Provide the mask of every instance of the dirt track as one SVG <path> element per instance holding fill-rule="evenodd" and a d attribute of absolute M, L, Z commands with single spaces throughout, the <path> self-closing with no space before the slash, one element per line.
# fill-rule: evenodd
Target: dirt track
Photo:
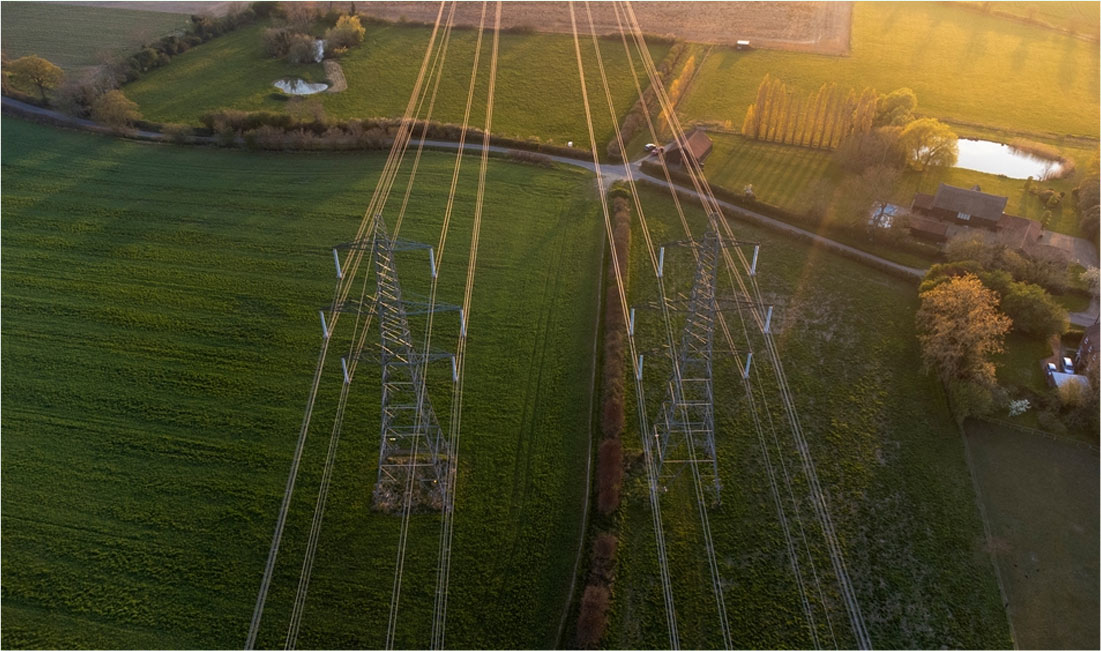
<path fill-rule="evenodd" d="M 146 1 L 108 1 L 67 1 L 59 4 L 66 4 L 137 10 L 187 14 L 200 14 L 221 15 L 227 13 L 234 5 L 246 6 L 248 2 L 238 1 L 206 2 L 196 1 L 183 1 L 179 2 L 169 1 L 162 2 Z"/>
<path fill-rule="evenodd" d="M 689 41 L 733 46 L 737 40 L 749 40 L 758 47 L 843 55 L 849 52 L 852 6 L 850 2 L 632 2 L 643 30 L 649 34 L 666 35 Z M 524 27 L 547 32 L 572 32 L 567 4 L 563 2 L 504 2 L 502 14 L 502 26 L 507 28 Z M 433 22 L 439 7 L 437 2 L 383 2 L 356 5 L 358 11 L 389 20 L 404 19 L 421 22 Z M 618 31 L 615 16 L 610 3 L 589 3 L 598 34 Z M 480 19 L 481 3 L 461 3 L 456 12 L 457 24 L 477 25 Z M 579 29 L 587 29 L 587 19 L 583 4 L 577 4 Z"/>

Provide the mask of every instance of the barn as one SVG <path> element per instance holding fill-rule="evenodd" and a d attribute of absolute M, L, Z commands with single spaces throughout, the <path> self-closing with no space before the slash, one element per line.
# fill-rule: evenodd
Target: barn
<path fill-rule="evenodd" d="M 705 160 L 712 150 L 712 141 L 703 130 L 696 129 L 685 138 L 685 148 L 681 148 L 678 143 L 666 150 L 665 157 L 667 164 L 673 166 L 687 167 L 687 160 L 686 155 L 692 156 L 702 168 Z"/>

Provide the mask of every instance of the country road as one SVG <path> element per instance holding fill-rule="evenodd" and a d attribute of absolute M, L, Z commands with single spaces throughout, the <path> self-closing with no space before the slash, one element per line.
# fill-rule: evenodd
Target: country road
<path fill-rule="evenodd" d="M 900 264 L 769 216 L 715 199 L 726 214 L 799 239 L 808 240 L 848 257 L 903 277 L 919 280 L 924 276 L 925 270 Z M 700 195 L 693 189 L 670 183 L 664 179 L 644 173 L 641 168 L 644 157 L 629 164 L 629 173 L 624 163 L 601 163 L 597 165 L 591 161 L 546 154 L 540 154 L 553 162 L 585 169 L 594 174 L 598 171 L 607 182 L 627 180 L 629 174 L 636 182 L 641 181 L 667 189 L 674 188 L 681 193 L 699 201 Z M 19 101 L 7 96 L 0 98 L 3 107 L 9 111 L 43 117 L 59 123 L 89 130 L 106 131 L 106 128 L 89 120 L 74 117 Z M 1085 311 L 1069 313 L 1069 321 L 1076 326 L 1085 327 L 1097 322 L 1099 313 L 1098 299 L 1095 295 Z M 146 131 L 131 132 L 130 137 L 146 140 L 167 141 L 168 137 L 161 133 Z M 425 146 L 434 149 L 457 150 L 458 142 L 438 140 L 425 140 Z M 517 150 L 491 144 L 487 149 L 492 153 L 506 155 Z M 481 153 L 481 144 L 468 142 L 464 146 L 464 153 Z M 215 142 L 213 137 L 196 137 L 195 141 L 205 143 Z"/>

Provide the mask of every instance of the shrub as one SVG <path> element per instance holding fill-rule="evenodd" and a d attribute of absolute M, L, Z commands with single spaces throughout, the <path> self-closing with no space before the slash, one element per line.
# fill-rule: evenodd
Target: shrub
<path fill-rule="evenodd" d="M 1011 282 L 1002 297 L 1002 309 L 1013 321 L 1013 328 L 1020 332 L 1045 339 L 1053 335 L 1062 335 L 1067 331 L 1069 324 L 1066 309 L 1056 302 L 1047 291 L 1035 284 L 1019 282 Z"/>
<path fill-rule="evenodd" d="M 288 62 L 297 64 L 310 63 L 315 62 L 316 57 L 315 48 L 315 39 L 303 33 L 295 33 L 288 37 L 286 53 L 285 57 Z"/>
<path fill-rule="evenodd" d="M 106 67 L 102 66 L 84 72 L 80 77 L 68 77 L 54 92 L 54 102 L 58 108 L 64 112 L 77 117 L 86 117 L 90 116 L 92 104 L 105 93 L 118 87 L 117 80 Z"/>
<path fill-rule="evenodd" d="M 1090 398 L 1091 390 L 1087 382 L 1066 382 L 1058 387 L 1057 392 L 1060 401 L 1065 407 L 1076 408 L 1085 405 Z"/>
<path fill-rule="evenodd" d="M 285 56 L 288 50 L 293 32 L 284 27 L 272 27 L 264 30 L 262 34 L 262 43 L 265 54 L 270 57 L 277 58 Z"/>
<path fill-rule="evenodd" d="M 625 422 L 625 417 L 624 406 L 622 396 L 622 382 L 617 383 L 619 395 L 609 395 L 604 402 L 604 406 L 602 414 L 602 430 L 604 438 L 617 438 L 621 436 L 624 430 Z"/>
<path fill-rule="evenodd" d="M 1040 427 L 1045 430 L 1057 434 L 1066 434 L 1067 430 L 1065 426 L 1054 412 L 1044 410 L 1037 414 L 1037 422 Z"/>
<path fill-rule="evenodd" d="M 599 582 L 609 586 L 614 580 L 614 566 L 618 541 L 614 534 L 602 533 L 595 538 L 593 542 L 591 571 L 590 583 L 595 584 Z"/>
<path fill-rule="evenodd" d="M 188 143 L 191 139 L 192 129 L 186 125 L 180 124 L 164 124 L 162 131 L 172 142 L 179 144 Z"/>
<path fill-rule="evenodd" d="M 905 155 L 899 144 L 899 135 L 901 130 L 897 127 L 882 127 L 866 132 L 855 132 L 843 139 L 834 153 L 833 158 L 838 165 L 849 172 L 859 173 L 870 167 L 878 165 L 885 165 L 896 168 L 902 168 L 905 162 Z"/>
<path fill-rule="evenodd" d="M 1097 205 L 1085 211 L 1079 222 L 1079 229 L 1084 237 L 1090 241 L 1097 242 L 1099 238 L 1099 232 L 1101 232 L 1101 209 Z"/>
<path fill-rule="evenodd" d="M 961 425 L 968 417 L 981 417 L 989 415 L 994 410 L 994 398 L 990 389 L 982 383 L 963 380 L 956 380 L 948 383 L 946 387 L 952 411 L 957 420 Z"/>
<path fill-rule="evenodd" d="M 357 16 L 340 16 L 335 25 L 325 32 L 325 39 L 331 48 L 349 48 L 357 46 L 363 42 L 365 35 L 365 30 Z"/>
<path fill-rule="evenodd" d="M 135 121 L 142 118 L 137 104 L 125 97 L 122 91 L 116 89 L 103 94 L 92 104 L 91 111 L 92 119 L 103 124 L 116 128 L 127 128 Z"/>
<path fill-rule="evenodd" d="M 527 163 L 550 169 L 553 165 L 552 159 L 546 155 L 533 152 L 516 150 L 509 150 L 507 154 L 508 158 L 513 161 Z"/>
<path fill-rule="evenodd" d="M 598 497 L 597 501 L 598 511 L 603 515 L 609 515 L 618 508 L 620 500 L 620 486 L 623 475 L 623 457 L 621 440 L 617 439 L 604 439 L 599 448 L 597 469 L 598 483 Z"/>
<path fill-rule="evenodd" d="M 607 621 L 607 612 L 610 596 L 609 590 L 605 586 L 599 585 L 588 585 L 584 591 L 577 623 L 577 643 L 580 648 L 594 648 L 603 636 Z"/>
<path fill-rule="evenodd" d="M 235 144 L 237 135 L 237 131 L 228 125 L 223 123 L 215 126 L 215 137 L 218 145 L 224 147 L 229 147 Z"/>
<path fill-rule="evenodd" d="M 1031 405 L 1029 400 L 1025 399 L 1015 400 L 1009 402 L 1008 411 L 1009 416 L 1014 417 L 1021 415 L 1028 411 Z"/>

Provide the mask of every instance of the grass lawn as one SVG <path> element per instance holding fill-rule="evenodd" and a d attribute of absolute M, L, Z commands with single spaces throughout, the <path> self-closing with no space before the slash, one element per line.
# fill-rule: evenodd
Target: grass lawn
<path fill-rule="evenodd" d="M 1099 573 L 1098 462 L 1097 453 L 1069 442 L 1051 439 L 991 424 L 972 421 L 966 429 L 976 482 L 979 486 L 992 538 L 992 548 L 1009 600 L 1009 609 L 1018 648 L 1096 648 L 1101 637 L 1097 614 L 1100 604 L 1098 586 Z"/>
<path fill-rule="evenodd" d="M 316 311 L 332 298 L 331 247 L 354 234 L 384 158 L 380 155 L 276 155 L 143 144 L 40 127 L 5 117 L 3 149 L 3 566 L 2 630 L 6 647 L 238 648 L 246 634 L 320 341 Z M 553 645 L 578 542 L 587 444 L 592 335 L 601 252 L 600 224 L 591 195 L 591 177 L 580 171 L 541 169 L 493 161 L 489 171 L 477 280 L 471 316 L 448 637 L 456 647 L 545 647 Z M 399 520 L 369 510 L 378 450 L 378 386 L 368 363 L 352 389 L 302 632 L 301 647 L 381 647 L 384 638 Z M 282 645 L 340 382 L 339 355 L 351 324 L 341 320 L 327 368 L 258 646 Z M 397 644 L 409 648 L 428 645 L 439 517 L 427 514 L 413 518 Z M 425 154 L 402 236 L 436 241 L 453 155 Z M 477 170 L 476 159 L 467 159 L 440 276 L 440 300 L 461 303 Z M 428 274 L 424 259 L 410 254 L 403 266 L 408 291 L 424 291 Z M 441 316 L 436 346 L 453 347 L 456 323 Z M 446 424 L 447 401 L 436 401 L 437 412 Z"/>
<path fill-rule="evenodd" d="M 286 111 L 286 102 L 271 98 L 273 82 L 287 74 L 318 79 L 324 76 L 320 65 L 294 66 L 263 57 L 260 47 L 262 24 L 220 37 L 190 51 L 125 88 L 127 95 L 139 104 L 147 120 L 196 123 L 201 114 L 223 107 L 247 110 Z M 501 135 L 535 139 L 562 144 L 571 140 L 584 144 L 588 139 L 572 37 L 560 34 L 501 34 L 493 129 Z M 388 24 L 367 26 L 366 42 L 340 59 L 349 87 L 346 92 L 318 94 L 330 118 L 400 116 L 404 110 L 432 30 L 422 26 Z M 452 35 L 433 117 L 441 122 L 462 123 L 477 35 L 476 29 L 455 29 Z M 617 117 L 627 113 L 637 96 L 620 42 L 601 39 L 601 51 L 612 92 Z M 613 134 L 611 119 L 604 96 L 590 39 L 583 39 L 581 43 L 595 128 L 601 151 Z M 484 38 L 477 89 L 471 114 L 472 125 L 483 124 L 492 38 L 488 30 Z M 661 61 L 668 49 L 667 44 L 649 48 L 655 61 Z"/>
<path fill-rule="evenodd" d="M 1006 336 L 1005 351 L 995 357 L 995 362 L 998 366 L 997 377 L 999 384 L 1006 387 L 1020 387 L 1038 393 L 1046 393 L 1050 391 L 1040 361 L 1052 355 L 1051 348 L 1048 343 L 1035 337 L 1013 332 Z"/>
<path fill-rule="evenodd" d="M 766 72 L 797 88 L 812 90 L 828 80 L 858 90 L 868 85 L 882 93 L 905 86 L 915 90 L 921 113 L 944 119 L 1043 134 L 1065 134 L 1096 138 L 1099 134 L 1099 52 L 1096 44 L 1039 27 L 940 3 L 859 2 L 853 7 L 852 54 L 845 58 L 766 50 L 743 52 L 717 47 L 702 65 L 701 73 L 679 110 L 692 121 L 729 122 L 737 129 Z"/>
<path fill-rule="evenodd" d="M 68 71 L 100 63 L 103 55 L 111 53 L 127 53 L 156 38 L 184 28 L 190 23 L 187 14 L 70 5 L 46 2 L 5 2 L 0 17 L 0 31 L 5 55 L 12 58 L 33 54 L 43 57 Z"/>
<path fill-rule="evenodd" d="M 833 163 L 831 152 L 750 140 L 738 135 L 712 132 L 714 148 L 704 167 L 711 184 L 739 191 L 747 184 L 753 184 L 756 195 L 762 200 L 797 213 L 806 212 L 818 192 L 835 190 L 847 174 Z M 1024 189 L 1025 181 L 957 168 L 947 168 L 923 174 L 909 171 L 903 175 L 891 198 L 898 205 L 909 206 L 916 192 L 934 193 L 941 182 L 967 189 L 977 184 L 985 192 L 1008 197 L 1006 212 L 1039 221 L 1045 209 L 1039 200 Z M 1061 150 L 1076 163 L 1079 172 L 1069 178 L 1042 182 L 1042 186 L 1068 193 L 1064 203 L 1054 209 L 1050 230 L 1080 237 L 1078 222 L 1070 195 L 1096 150 L 1062 143 Z M 980 135 L 972 131 L 966 135 Z"/>
<path fill-rule="evenodd" d="M 983 536 L 961 440 L 936 380 L 921 373 L 913 317 L 917 302 L 913 286 L 821 250 L 737 222 L 738 237 L 762 243 L 758 275 L 765 298 L 777 304 L 773 328 L 822 484 L 827 488 L 834 521 L 873 644 L 880 648 L 1005 647 L 1011 643 Z M 709 512 L 736 648 L 809 648 L 811 644 L 757 440 L 734 362 L 717 353 L 716 372 L 718 458 L 723 486 L 722 503 Z M 602 644 L 610 648 L 654 648 L 668 645 L 644 478 L 637 464 L 629 472 L 619 517 L 620 551 L 610 629 Z M 680 478 L 661 499 L 682 643 L 686 647 L 709 648 L 721 644 L 687 475 Z M 760 395 L 770 395 L 772 410 L 759 415 L 777 422 L 781 445 L 769 444 L 774 465 L 783 458 L 798 497 L 804 489 L 798 464 L 763 358 L 753 362 L 762 374 L 755 386 Z M 837 638 L 830 635 L 817 594 L 810 595 L 816 607 L 821 644 L 850 648 L 854 643 L 830 582 L 822 586 Z M 655 243 L 684 237 L 668 199 L 647 190 L 643 195 Z M 630 266 L 632 303 L 652 296 L 653 276 L 644 257 L 637 221 Z M 806 501 L 802 505 L 810 552 L 799 552 L 805 565 L 813 557 L 819 572 L 830 572 Z M 652 412 L 663 377 L 659 356 L 651 355 L 645 365 Z M 688 277 L 667 250 L 665 276 L 671 284 Z M 623 439 L 638 451 L 636 419 L 627 417 L 632 431 Z M 637 327 L 642 338 L 655 334 L 654 325 L 640 321 Z M 699 230 L 701 213 L 691 211 L 690 222 Z M 738 318 L 731 316 L 735 333 L 741 332 Z"/>

